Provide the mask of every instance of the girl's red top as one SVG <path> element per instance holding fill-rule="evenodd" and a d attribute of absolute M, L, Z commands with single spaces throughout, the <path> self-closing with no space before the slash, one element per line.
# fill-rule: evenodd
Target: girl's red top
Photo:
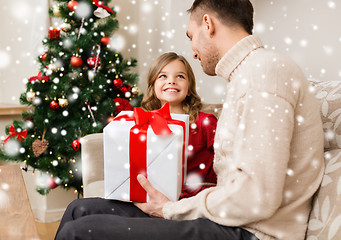
<path fill-rule="evenodd" d="M 215 185 L 217 181 L 216 175 L 213 169 L 214 149 L 213 150 L 214 139 L 217 122 L 217 118 L 213 114 L 209 114 L 201 112 L 200 111 L 196 120 L 196 126 L 190 126 L 189 137 L 188 149 L 187 170 L 187 176 L 180 197 L 180 199 L 190 197 L 195 195 L 199 192 L 204 189 Z"/>

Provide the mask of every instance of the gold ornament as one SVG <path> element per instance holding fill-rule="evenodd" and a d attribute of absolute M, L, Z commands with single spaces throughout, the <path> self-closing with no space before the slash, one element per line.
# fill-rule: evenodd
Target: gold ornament
<path fill-rule="evenodd" d="M 34 98 L 35 100 L 36 94 L 36 93 L 31 90 L 30 91 L 26 93 L 26 98 L 28 102 L 33 102 Z"/>
<path fill-rule="evenodd" d="M 140 95 L 141 94 L 141 90 L 138 88 L 140 87 L 134 86 L 131 91 L 133 95 Z"/>
<path fill-rule="evenodd" d="M 68 104 L 69 104 L 67 99 L 63 98 L 59 98 L 58 101 L 59 105 L 62 107 L 68 106 Z"/>
<path fill-rule="evenodd" d="M 61 17 L 61 13 L 60 12 L 59 7 L 60 6 L 57 5 L 53 6 L 53 12 L 54 16 L 59 17 Z"/>

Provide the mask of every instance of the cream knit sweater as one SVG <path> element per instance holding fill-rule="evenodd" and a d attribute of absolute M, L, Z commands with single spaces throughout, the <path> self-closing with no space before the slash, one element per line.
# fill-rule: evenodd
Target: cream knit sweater
<path fill-rule="evenodd" d="M 224 226 L 239 226 L 253 233 L 261 240 L 273 239 L 298 240 L 304 239 L 311 206 L 311 198 L 320 185 L 324 172 L 323 149 L 323 134 L 322 125 L 317 104 L 314 97 L 313 90 L 297 65 L 285 57 L 264 49 L 260 39 L 251 35 L 242 40 L 226 53 L 216 66 L 216 74 L 228 80 L 228 92 L 217 127 L 214 147 L 215 151 L 214 168 L 218 177 L 217 186 L 204 190 L 196 196 L 176 202 L 168 202 L 163 209 L 165 219 L 186 220 L 201 218 L 206 218 Z"/>

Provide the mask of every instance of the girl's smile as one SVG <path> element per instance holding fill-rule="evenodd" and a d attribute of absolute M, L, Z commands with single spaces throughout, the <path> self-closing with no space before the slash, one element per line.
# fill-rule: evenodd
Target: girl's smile
<path fill-rule="evenodd" d="M 162 106 L 168 102 L 170 105 L 171 112 L 183 113 L 182 105 L 184 101 L 188 94 L 189 84 L 187 73 L 185 66 L 182 62 L 178 60 L 174 60 L 166 65 L 160 72 L 155 81 L 154 85 L 154 89 L 156 96 L 160 101 Z"/>

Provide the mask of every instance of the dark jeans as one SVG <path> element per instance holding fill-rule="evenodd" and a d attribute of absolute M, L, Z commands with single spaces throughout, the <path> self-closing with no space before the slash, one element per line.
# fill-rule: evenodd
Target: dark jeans
<path fill-rule="evenodd" d="M 200 218 L 195 220 L 177 221 L 151 217 L 140 210 L 131 203 L 97 198 L 87 198 L 75 200 L 69 205 L 64 214 L 56 235 L 56 239 L 91 239 L 100 240 L 104 239 L 127 240 L 142 240 L 146 239 L 165 240 L 178 240 L 182 239 L 191 240 L 212 240 L 216 239 L 233 240 L 258 240 L 253 234 L 241 228 L 233 227 L 228 227 L 217 224 L 209 220 Z"/>

